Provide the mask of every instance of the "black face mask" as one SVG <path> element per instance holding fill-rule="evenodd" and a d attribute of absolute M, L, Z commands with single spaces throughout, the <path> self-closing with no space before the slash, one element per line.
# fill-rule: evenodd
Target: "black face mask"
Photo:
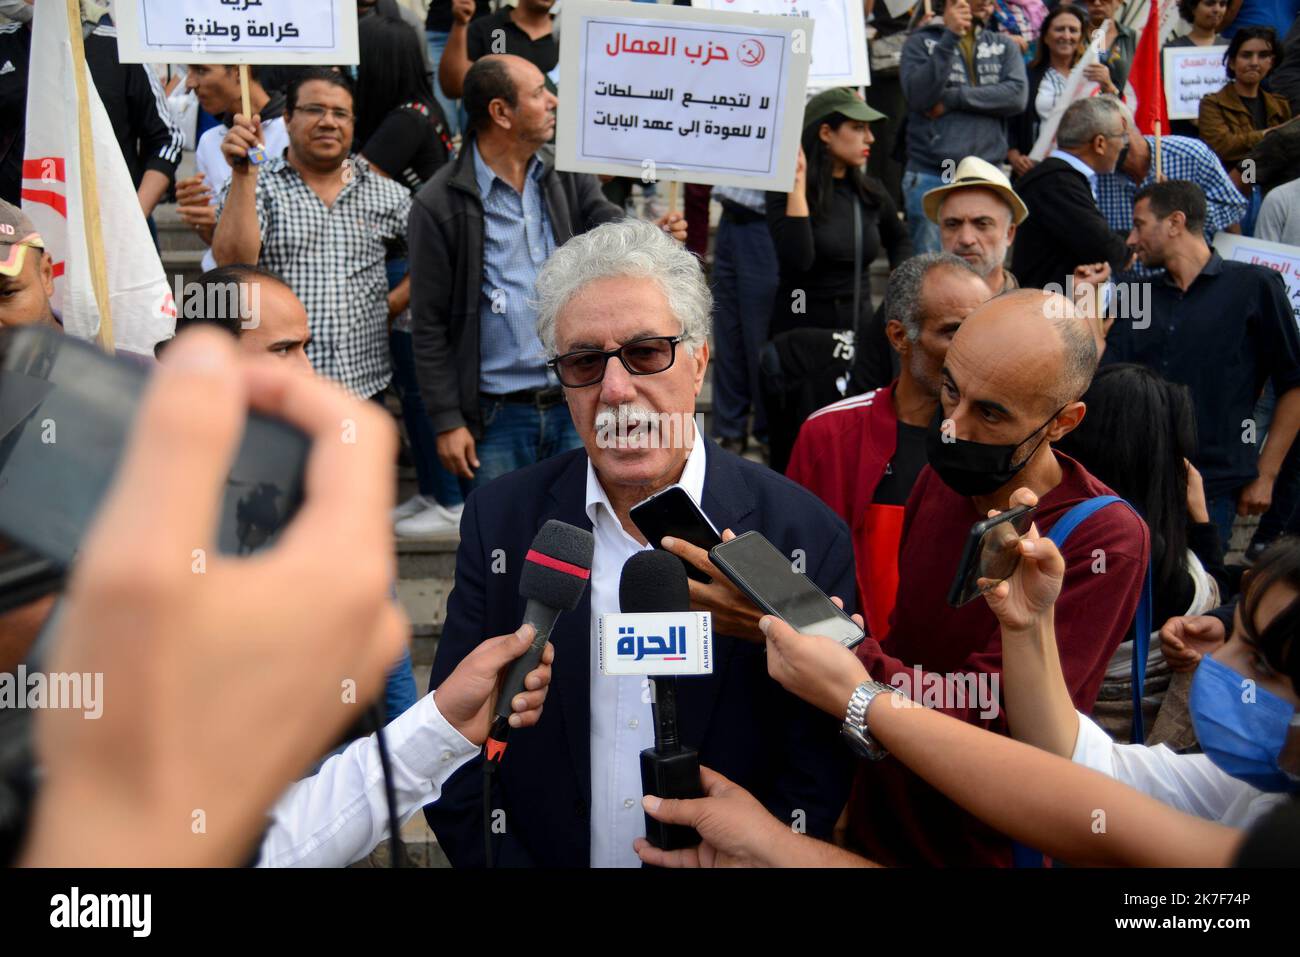
<path fill-rule="evenodd" d="M 941 406 L 930 425 L 926 441 L 927 460 L 943 482 L 960 495 L 970 497 L 989 495 L 1009 482 L 1024 466 L 1037 450 L 1038 446 L 1018 464 L 1012 464 L 1016 452 L 1056 417 L 1060 409 L 1021 442 L 1013 445 L 994 445 L 944 436 L 942 426 L 945 417 Z"/>

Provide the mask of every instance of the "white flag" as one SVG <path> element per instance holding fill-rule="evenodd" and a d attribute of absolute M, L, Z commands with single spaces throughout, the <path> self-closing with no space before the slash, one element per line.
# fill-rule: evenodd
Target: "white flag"
<path fill-rule="evenodd" d="M 1062 93 L 1048 117 L 1041 123 L 1039 135 L 1029 155 L 1035 162 L 1044 159 L 1054 146 L 1057 128 L 1066 109 L 1077 100 L 1094 95 L 1098 92 L 1100 86 L 1082 76 L 1086 65 L 1102 62 L 1102 46 L 1110 21 L 1106 20 L 1093 34 L 1088 49 L 1075 65 L 1067 79 Z M 1033 103 L 1027 107 L 1033 109 Z"/>
<path fill-rule="evenodd" d="M 29 73 L 22 206 L 39 231 L 54 262 L 55 286 L 53 306 L 68 333 L 90 341 L 96 338 L 101 320 L 93 290 L 82 198 L 79 139 L 79 110 L 64 0 L 36 0 Z M 116 349 L 152 356 L 154 344 L 174 334 L 176 306 L 114 131 L 89 72 L 85 67 L 88 101 L 80 109 L 89 109 L 114 343 Z"/>

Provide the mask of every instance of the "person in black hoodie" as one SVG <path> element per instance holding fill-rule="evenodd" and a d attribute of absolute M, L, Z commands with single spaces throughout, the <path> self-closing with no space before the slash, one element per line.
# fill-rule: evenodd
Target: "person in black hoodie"
<path fill-rule="evenodd" d="M 1062 117 L 1057 134 L 1057 148 L 1017 181 L 1016 191 L 1030 211 L 1013 247 L 1012 270 L 1024 287 L 1046 287 L 1050 284 L 1064 284 L 1080 267 L 1107 264 L 1112 274 L 1123 270 L 1130 257 L 1125 237 L 1111 230 L 1096 201 L 1096 176 L 1115 171 L 1127 141 L 1125 116 L 1118 99 L 1105 95 L 1083 99 L 1071 105 Z"/>

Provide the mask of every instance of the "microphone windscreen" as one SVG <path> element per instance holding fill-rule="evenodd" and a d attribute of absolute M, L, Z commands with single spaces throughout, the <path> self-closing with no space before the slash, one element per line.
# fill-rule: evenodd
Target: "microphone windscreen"
<path fill-rule="evenodd" d="M 573 610 L 578 604 L 589 580 L 594 551 L 594 538 L 591 532 L 557 520 L 550 520 L 538 532 L 525 559 L 520 578 L 519 593 L 523 598 L 535 600 L 546 606 L 563 610 Z"/>
<path fill-rule="evenodd" d="M 690 596 L 685 567 L 681 559 L 666 551 L 654 549 L 638 552 L 628 559 L 622 569 L 619 587 L 620 609 L 622 613 L 665 613 L 686 612 L 690 610 Z"/>

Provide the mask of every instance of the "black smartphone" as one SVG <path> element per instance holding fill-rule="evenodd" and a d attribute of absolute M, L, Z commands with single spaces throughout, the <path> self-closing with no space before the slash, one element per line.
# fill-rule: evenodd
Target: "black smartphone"
<path fill-rule="evenodd" d="M 147 365 L 106 355 L 92 345 L 45 327 L 31 326 L 0 331 L 0 537 L 64 569 L 71 563 L 112 481 L 125 446 L 149 373 Z M 227 482 L 217 536 L 217 548 L 226 554 L 244 555 L 272 542 L 300 505 L 310 442 L 307 436 L 290 425 L 251 413 Z"/>
<path fill-rule="evenodd" d="M 959 608 L 1013 575 L 1020 561 L 1019 541 L 1032 525 L 1035 508 L 1031 506 L 1018 506 L 991 518 L 976 522 L 969 533 L 958 568 L 947 597 L 948 605 Z"/>
<path fill-rule="evenodd" d="M 714 564 L 764 612 L 779 617 L 801 633 L 827 636 L 851 649 L 865 638 L 864 631 L 826 596 L 807 576 L 794 570 L 791 560 L 758 532 L 752 530 L 713 548 L 711 554 Z"/>
<path fill-rule="evenodd" d="M 721 535 L 687 490 L 679 485 L 672 485 L 632 507 L 629 514 L 634 523 L 653 547 L 660 548 L 662 538 L 669 536 L 685 541 L 707 551 L 721 543 Z M 712 581 L 711 577 L 683 560 L 688 577 L 707 584 Z"/>

